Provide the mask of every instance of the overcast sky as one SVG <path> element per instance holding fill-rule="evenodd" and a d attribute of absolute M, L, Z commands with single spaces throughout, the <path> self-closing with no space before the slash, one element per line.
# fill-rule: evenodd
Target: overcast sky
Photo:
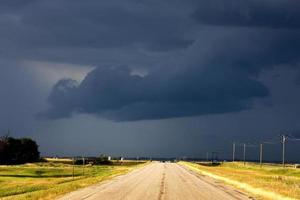
<path fill-rule="evenodd" d="M 0 5 L 0 129 L 3 135 L 9 129 L 13 137 L 33 137 L 39 144 L 42 155 L 97 155 L 101 153 L 112 155 L 162 157 L 168 156 L 177 157 L 204 157 L 206 152 L 219 151 L 225 157 L 230 156 L 232 142 L 252 144 L 258 144 L 263 141 L 274 141 L 279 144 L 266 145 L 266 159 L 280 159 L 279 134 L 289 134 L 300 138 L 300 3 L 296 0 L 209 0 L 116 0 L 110 1 L 88 0 L 1 0 Z M 298 159 L 296 152 L 300 150 L 300 142 L 288 141 L 287 158 L 291 160 Z M 257 159 L 258 149 L 254 145 L 247 150 L 250 159 Z M 242 149 L 238 146 L 238 158 Z"/>

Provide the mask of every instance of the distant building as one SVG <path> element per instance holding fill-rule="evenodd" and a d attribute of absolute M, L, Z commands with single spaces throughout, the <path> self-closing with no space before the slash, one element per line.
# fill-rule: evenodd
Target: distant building
<path fill-rule="evenodd" d="M 108 156 L 108 161 L 111 161 L 111 156 Z"/>

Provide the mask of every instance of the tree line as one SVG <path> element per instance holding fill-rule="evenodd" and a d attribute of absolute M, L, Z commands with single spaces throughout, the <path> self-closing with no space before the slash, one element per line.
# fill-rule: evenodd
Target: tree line
<path fill-rule="evenodd" d="M 38 147 L 37 143 L 33 140 L 29 138 L 19 138 L 19 139 L 8 136 L 2 136 L 4 137 L 0 137 L 0 164 L 8 164 L 6 165 L 15 164 L 21 164 L 39 161 L 40 157 L 40 152 L 38 151 Z"/>

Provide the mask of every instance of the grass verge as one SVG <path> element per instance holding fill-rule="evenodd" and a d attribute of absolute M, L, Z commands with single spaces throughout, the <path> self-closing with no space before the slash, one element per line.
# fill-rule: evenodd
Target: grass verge
<path fill-rule="evenodd" d="M 66 193 L 112 178 L 119 175 L 127 173 L 132 170 L 145 164 L 140 163 L 119 165 L 87 166 L 84 167 L 80 166 L 74 166 L 74 179 L 73 176 L 73 166 L 68 164 L 48 162 L 50 163 L 41 163 L 10 166 L 0 166 L 0 200 L 22 200 L 53 199 Z"/>
<path fill-rule="evenodd" d="M 201 165 L 196 163 L 184 162 L 178 163 L 198 172 L 204 175 L 214 178 L 223 182 L 231 185 L 244 191 L 251 194 L 260 199 L 280 199 L 285 200 L 300 199 L 300 170 L 298 169 L 286 168 L 284 169 L 278 166 L 265 166 L 261 168 L 256 164 L 252 164 L 248 163 L 245 167 L 243 164 L 237 162 L 233 163 L 225 163 L 218 166 L 209 166 Z"/>

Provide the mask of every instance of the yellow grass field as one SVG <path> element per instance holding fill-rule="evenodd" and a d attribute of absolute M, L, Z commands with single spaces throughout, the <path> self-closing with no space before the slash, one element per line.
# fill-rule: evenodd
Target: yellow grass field
<path fill-rule="evenodd" d="M 232 163 L 230 162 L 215 166 L 204 165 L 195 163 L 187 162 L 180 162 L 180 164 L 198 172 L 199 173 L 216 179 L 226 183 L 243 190 L 246 192 L 259 199 L 284 199 L 288 200 L 295 199 L 300 199 L 300 169 L 293 168 L 289 167 L 283 168 L 278 165 L 264 165 L 261 169 L 258 164 L 252 163 L 248 163 L 244 166 L 242 163 L 236 162 Z"/>
<path fill-rule="evenodd" d="M 51 199 L 55 199 L 56 197 L 66 193 L 110 178 L 127 173 L 132 170 L 145 164 L 145 162 L 125 162 L 121 165 L 85 165 L 87 166 L 78 165 L 74 167 L 74 178 L 73 175 L 73 166 L 70 164 L 65 164 L 69 162 L 72 163 L 72 161 L 68 159 L 61 160 L 57 159 L 53 160 L 49 160 L 50 162 L 30 164 L 6 166 L 0 166 L 0 200 L 22 200 Z"/>

